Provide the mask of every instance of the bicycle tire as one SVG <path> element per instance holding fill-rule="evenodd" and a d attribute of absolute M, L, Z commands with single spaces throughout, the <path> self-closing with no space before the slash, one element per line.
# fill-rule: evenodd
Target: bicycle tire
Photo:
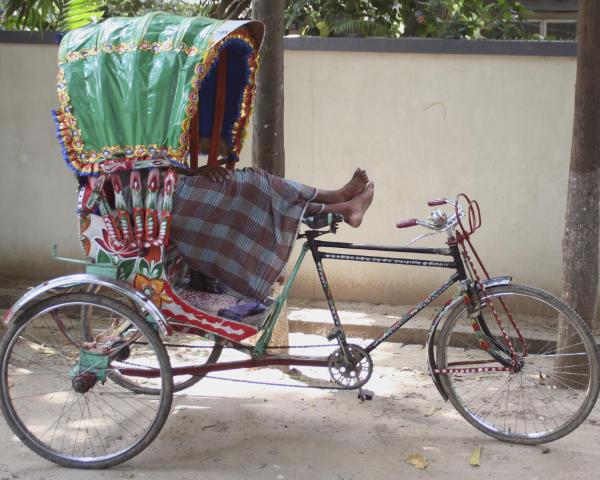
<path fill-rule="evenodd" d="M 507 346 L 491 310 L 489 299 L 501 318 L 504 328 L 523 364 L 522 368 L 515 372 L 499 371 L 485 372 L 485 368 L 500 363 L 490 363 L 492 357 L 480 347 L 463 302 L 457 304 L 448 315 L 437 342 L 436 357 L 438 369 L 450 369 L 450 373 L 440 373 L 440 381 L 455 409 L 474 427 L 498 440 L 520 444 L 539 444 L 554 441 L 570 433 L 582 423 L 594 407 L 600 387 L 600 360 L 593 336 L 582 318 L 569 306 L 545 291 L 532 287 L 514 284 L 489 288 L 481 296 L 483 318 L 490 332 L 499 344 Z M 502 306 L 500 299 L 508 306 L 524 340 L 525 349 Z M 469 369 L 481 367 L 481 371 L 459 372 L 461 363 Z M 524 308 L 526 301 L 537 309 L 535 313 Z"/>
<path fill-rule="evenodd" d="M 68 293 L 55 296 L 32 305 L 16 318 L 6 332 L 0 344 L 0 408 L 10 428 L 24 444 L 41 456 L 61 466 L 92 469 L 107 468 L 129 460 L 147 447 L 160 432 L 168 416 L 172 402 L 173 390 L 171 371 L 168 355 L 157 334 L 138 313 L 129 307 L 111 298 L 89 293 Z M 156 365 L 160 370 L 161 396 L 144 397 L 123 389 L 118 390 L 113 382 L 98 378 L 90 382 L 91 387 L 84 392 L 76 390 L 74 380 L 91 370 L 96 375 L 109 372 L 115 361 L 111 356 L 93 357 L 107 360 L 103 369 L 91 365 L 82 371 L 82 355 L 93 355 L 92 348 L 81 335 L 81 319 L 80 310 L 82 305 L 92 306 L 98 315 L 104 315 L 108 326 L 114 317 L 124 317 L 130 322 L 129 331 L 133 338 L 145 338 L 156 358 Z M 114 339 L 115 333 L 107 327 L 107 338 Z"/>

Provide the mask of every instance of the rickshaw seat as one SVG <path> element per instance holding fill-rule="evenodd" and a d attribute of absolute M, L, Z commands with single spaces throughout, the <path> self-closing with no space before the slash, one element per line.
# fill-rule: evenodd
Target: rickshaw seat
<path fill-rule="evenodd" d="M 301 221 L 312 230 L 317 230 L 326 227 L 330 227 L 338 223 L 343 222 L 344 218 L 342 214 L 325 213 L 321 213 L 321 214 L 305 216 Z"/>

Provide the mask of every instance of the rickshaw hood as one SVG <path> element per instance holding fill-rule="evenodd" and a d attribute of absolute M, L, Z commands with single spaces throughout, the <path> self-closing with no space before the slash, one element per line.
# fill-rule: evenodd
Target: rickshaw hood
<path fill-rule="evenodd" d="M 78 175 L 91 175 L 124 167 L 149 166 L 157 163 L 185 164 L 189 150 L 192 119 L 200 108 L 200 137 L 210 137 L 212 125 L 209 121 L 214 104 L 214 73 L 221 49 L 227 47 L 228 76 L 225 116 L 222 133 L 229 160 L 236 160 L 240 151 L 254 95 L 254 78 L 258 63 L 258 51 L 263 33 L 262 23 L 247 21 L 222 21 L 201 17 L 179 17 L 158 11 L 136 18 L 111 18 L 99 24 L 87 26 L 66 34 L 60 45 L 57 87 L 60 106 L 53 114 L 65 161 Z"/>

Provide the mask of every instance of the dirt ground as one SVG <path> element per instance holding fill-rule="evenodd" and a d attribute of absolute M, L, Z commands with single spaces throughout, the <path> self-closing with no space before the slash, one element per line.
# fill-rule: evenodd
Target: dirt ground
<path fill-rule="evenodd" d="M 359 402 L 355 392 L 338 392 L 287 387 L 275 387 L 207 379 L 176 397 L 170 417 L 158 438 L 142 454 L 126 463 L 109 470 L 85 472 L 85 479 L 125 478 L 145 480 L 170 478 L 185 479 L 327 479 L 346 480 L 419 478 L 470 479 L 492 478 L 567 479 L 571 480 L 596 478 L 600 453 L 600 406 L 596 406 L 593 413 L 581 427 L 565 438 L 548 445 L 529 447 L 504 444 L 479 433 L 442 400 L 426 373 L 425 352 L 420 345 L 385 344 L 374 353 L 375 372 L 367 387 L 376 393 L 373 401 Z M 17 440 L 4 421 L 0 422 L 0 480 L 27 479 L 43 480 L 80 478 L 83 472 L 58 467 L 37 456 Z M 248 371 L 220 372 L 221 377 L 293 384 L 301 383 L 276 368 Z M 293 334 L 291 340 L 295 344 L 325 344 L 325 339 L 314 335 Z M 422 453 L 430 464 L 420 471 L 405 461 L 411 453 Z M 469 464 L 472 451 L 482 446 L 481 466 L 474 467 Z M 302 368 L 302 374 L 325 379 L 327 374 L 323 369 Z M 232 351 L 224 359 L 236 359 L 240 354 Z"/>

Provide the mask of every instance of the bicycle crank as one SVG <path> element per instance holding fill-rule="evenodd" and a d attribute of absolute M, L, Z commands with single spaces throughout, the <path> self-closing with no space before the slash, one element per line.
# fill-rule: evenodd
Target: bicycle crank
<path fill-rule="evenodd" d="M 372 360 L 369 354 L 362 348 L 357 345 L 352 344 L 348 344 L 347 347 L 348 356 L 340 347 L 329 356 L 328 366 L 331 377 L 334 382 L 347 388 L 359 388 L 368 382 L 371 376 L 373 368 Z"/>

